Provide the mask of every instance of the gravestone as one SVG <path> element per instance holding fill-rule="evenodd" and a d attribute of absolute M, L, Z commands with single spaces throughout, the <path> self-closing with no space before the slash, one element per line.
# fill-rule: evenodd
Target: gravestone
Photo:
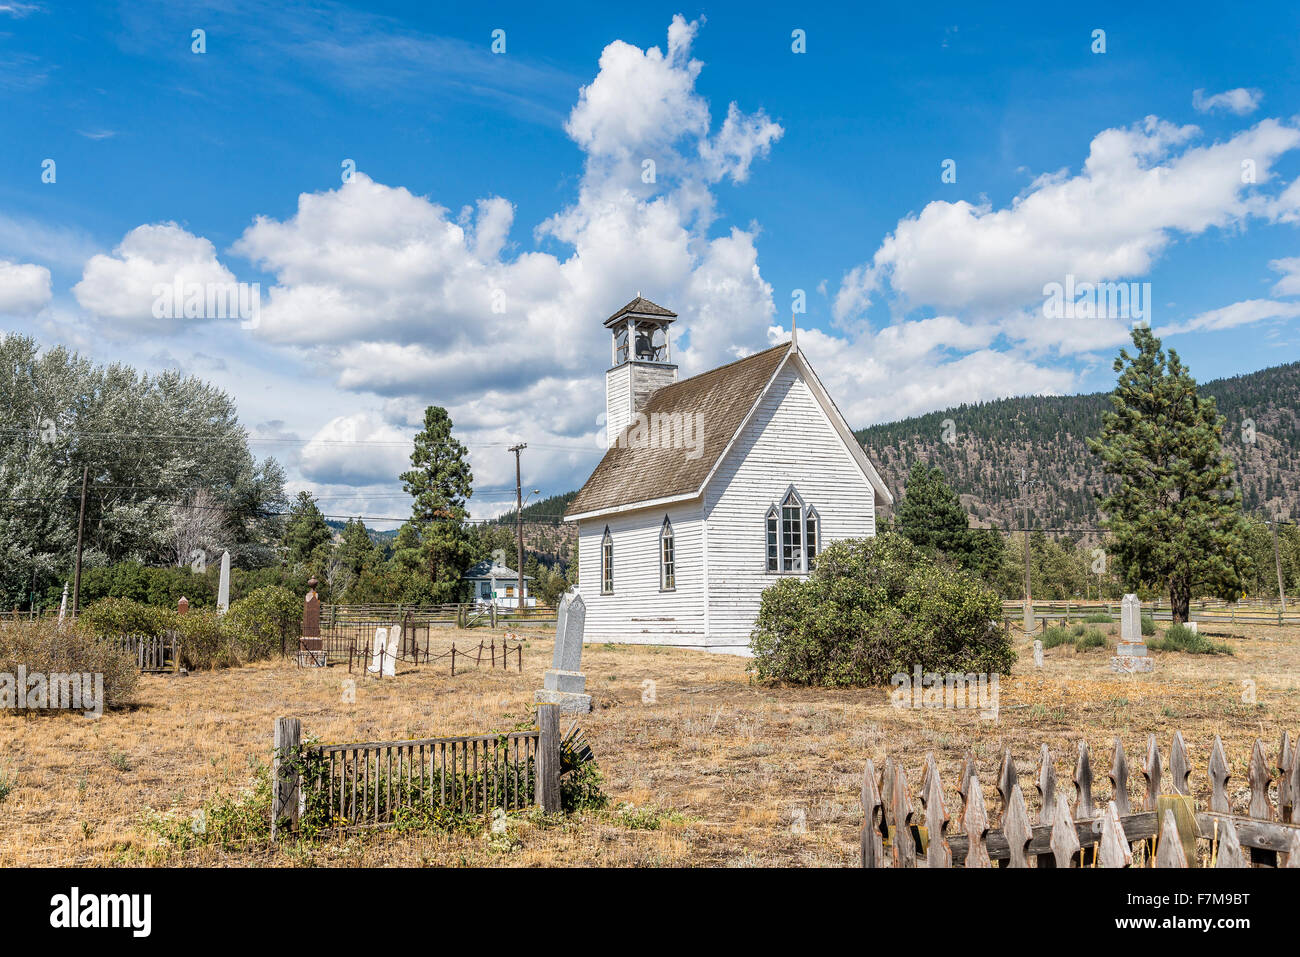
<path fill-rule="evenodd" d="M 377 628 L 375 634 L 372 645 L 372 660 L 366 671 L 373 674 L 380 674 L 387 656 L 387 640 L 388 630 L 384 628 Z"/>
<path fill-rule="evenodd" d="M 1121 605 L 1121 641 L 1142 643 L 1141 624 L 1141 608 L 1139 598 L 1134 594 L 1128 594 L 1123 597 Z"/>
<path fill-rule="evenodd" d="M 228 611 L 230 602 L 230 556 L 228 551 L 224 551 L 221 560 L 219 584 L 217 602 L 217 611 L 220 616 Z"/>
<path fill-rule="evenodd" d="M 1141 632 L 1141 608 L 1139 599 L 1134 593 L 1123 596 L 1121 607 L 1121 636 L 1116 648 L 1116 654 L 1111 659 L 1112 671 L 1119 673 L 1153 672 L 1154 662 L 1150 657 Z"/>
<path fill-rule="evenodd" d="M 177 607 L 177 612 L 178 616 L 184 616 L 188 614 L 189 608 L 189 601 L 183 596 L 178 600 Z"/>
<path fill-rule="evenodd" d="M 1035 668 L 1043 668 L 1043 646 L 1041 640 L 1035 639 L 1033 646 L 1033 657 Z"/>
<path fill-rule="evenodd" d="M 401 649 L 402 630 L 401 625 L 390 627 L 386 646 L 386 654 L 384 659 L 382 672 L 384 676 L 395 676 L 397 657 Z"/>
<path fill-rule="evenodd" d="M 327 667 L 327 661 L 320 630 L 320 602 L 316 591 L 317 579 L 313 577 L 308 580 L 309 591 L 304 600 L 303 618 L 298 653 L 298 658 L 300 665 L 312 667 Z"/>
<path fill-rule="evenodd" d="M 61 602 L 58 615 L 58 624 L 63 624 L 66 615 L 68 594 L 68 586 L 66 581 L 63 590 Z"/>
<path fill-rule="evenodd" d="M 392 677 L 396 675 L 396 657 L 401 638 L 401 626 L 394 626 L 390 628 L 377 628 L 372 647 L 372 660 L 367 669 L 369 673 Z"/>
<path fill-rule="evenodd" d="M 301 634 L 304 639 L 317 639 L 318 642 L 321 637 L 320 624 L 320 602 L 316 589 L 317 579 L 313 577 L 308 581 L 309 591 L 304 601 L 304 608 Z"/>
<path fill-rule="evenodd" d="M 544 688 L 535 693 L 535 703 L 557 704 L 564 713 L 588 713 L 591 709 L 591 696 L 585 693 L 585 675 L 580 669 L 585 627 L 585 604 L 579 592 L 574 591 L 564 594 L 557 615 L 557 634 L 552 668 L 544 671 Z"/>

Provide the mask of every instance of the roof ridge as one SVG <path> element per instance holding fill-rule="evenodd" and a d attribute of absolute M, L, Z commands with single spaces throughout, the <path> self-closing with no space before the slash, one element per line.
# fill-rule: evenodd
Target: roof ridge
<path fill-rule="evenodd" d="M 723 372 L 741 363 L 747 362 L 769 354 L 776 350 L 789 348 L 789 343 L 782 343 L 740 358 L 689 377 L 679 380 L 654 391 L 651 396 L 691 383 L 712 375 Z"/>

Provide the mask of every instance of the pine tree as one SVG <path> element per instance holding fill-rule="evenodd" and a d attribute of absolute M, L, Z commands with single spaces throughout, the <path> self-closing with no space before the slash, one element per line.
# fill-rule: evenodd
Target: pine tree
<path fill-rule="evenodd" d="M 332 533 L 310 492 L 304 490 L 299 492 L 291 508 L 285 527 L 284 543 L 287 549 L 287 561 L 291 568 L 298 565 L 310 565 L 309 571 L 319 576 L 324 570 L 323 566 L 328 556 Z"/>
<path fill-rule="evenodd" d="M 943 555 L 965 569 L 982 574 L 997 568 L 1001 561 L 1002 540 L 1000 535 L 990 534 L 984 530 L 970 527 L 966 511 L 955 491 L 950 487 L 942 470 L 919 461 L 913 465 L 906 483 L 904 496 L 898 507 L 896 519 L 897 530 L 926 553 Z"/>
<path fill-rule="evenodd" d="M 1196 384 L 1174 350 L 1165 351 L 1150 329 L 1138 326 L 1132 333 L 1135 356 L 1122 349 L 1112 367 L 1119 375 L 1099 436 L 1088 440 L 1089 449 L 1101 458 L 1104 470 L 1120 480 L 1111 492 L 1098 500 L 1128 586 L 1168 587 L 1174 622 L 1186 622 L 1193 592 L 1227 599 L 1238 597 L 1250 563 L 1240 497 L 1232 485 L 1233 462 L 1223 453 L 1221 439 L 1225 419 L 1218 414 L 1215 399 L 1199 397 Z"/>
<path fill-rule="evenodd" d="M 380 549 L 373 543 L 362 519 L 349 519 L 343 531 L 341 541 L 338 547 L 338 559 L 342 568 L 354 579 L 359 576 L 366 567 L 378 562 L 381 556 Z"/>
<path fill-rule="evenodd" d="M 472 494 L 473 476 L 467 460 L 468 450 L 452 436 L 452 420 L 442 407 L 431 406 L 426 409 L 423 430 L 416 437 L 411 459 L 413 468 L 402 474 L 404 488 L 414 499 L 410 525 L 418 537 L 420 562 L 429 584 L 431 601 L 452 602 L 462 590 L 461 576 L 471 563 L 473 552 L 466 521 L 466 502 Z M 402 547 L 411 548 L 409 537 Z"/>

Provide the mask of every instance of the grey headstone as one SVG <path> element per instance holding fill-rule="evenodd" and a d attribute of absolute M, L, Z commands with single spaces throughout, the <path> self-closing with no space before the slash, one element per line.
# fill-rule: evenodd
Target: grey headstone
<path fill-rule="evenodd" d="M 1123 597 L 1121 607 L 1121 640 L 1131 642 L 1142 642 L 1141 623 L 1141 604 L 1136 594 L 1128 594 Z"/>
<path fill-rule="evenodd" d="M 1034 664 L 1036 668 L 1043 668 L 1043 646 L 1041 640 L 1036 639 L 1033 644 L 1033 654 Z"/>
<path fill-rule="evenodd" d="M 228 551 L 224 551 L 221 560 L 217 606 L 218 614 L 224 614 L 229 608 L 230 600 L 229 596 L 230 590 L 230 556 Z"/>
<path fill-rule="evenodd" d="M 579 593 L 567 593 L 562 600 L 560 609 L 557 616 L 557 633 L 553 664 L 553 670 L 576 672 L 580 671 L 581 658 L 585 625 L 585 603 Z"/>
<path fill-rule="evenodd" d="M 584 693 L 586 677 L 580 670 L 585 624 L 585 603 L 580 594 L 574 591 L 564 594 L 557 613 L 557 628 L 553 667 L 544 672 L 544 687 L 535 694 L 535 702 L 555 704 L 566 713 L 588 713 L 591 709 L 591 696 Z"/>

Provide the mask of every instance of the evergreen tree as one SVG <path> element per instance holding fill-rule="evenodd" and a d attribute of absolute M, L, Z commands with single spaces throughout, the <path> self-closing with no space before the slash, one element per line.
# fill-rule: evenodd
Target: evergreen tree
<path fill-rule="evenodd" d="M 407 524 L 418 538 L 419 562 L 428 582 L 430 601 L 453 602 L 463 590 L 462 575 L 472 562 L 473 551 L 466 522 L 466 502 L 472 494 L 472 473 L 467 459 L 469 451 L 452 436 L 452 420 L 442 407 L 431 406 L 426 409 L 423 429 L 416 437 L 411 459 L 413 468 L 402 474 L 404 489 L 414 497 L 411 522 Z M 408 534 L 406 542 L 398 545 L 409 550 L 413 545 Z"/>
<path fill-rule="evenodd" d="M 361 518 L 347 520 L 338 549 L 338 557 L 341 567 L 353 578 L 358 577 L 366 567 L 379 561 L 381 557 L 381 551 L 371 539 L 369 533 Z"/>
<path fill-rule="evenodd" d="M 1149 328 L 1137 327 L 1132 334 L 1135 356 L 1122 349 L 1113 366 L 1119 376 L 1099 436 L 1088 440 L 1089 449 L 1101 459 L 1105 472 L 1120 479 L 1111 492 L 1098 500 L 1128 585 L 1168 588 L 1174 622 L 1186 622 L 1193 592 L 1228 599 L 1238 597 L 1250 562 L 1240 498 L 1231 481 L 1233 463 L 1222 451 L 1221 436 L 1225 421 L 1212 398 L 1199 397 L 1196 384 L 1173 349 L 1166 352 Z"/>
<path fill-rule="evenodd" d="M 940 468 L 918 461 L 913 465 L 906 483 L 904 496 L 897 509 L 896 530 L 925 552 L 944 556 L 967 570 L 982 574 L 996 568 L 1001 560 L 1001 537 L 969 526 L 967 512 Z"/>
<path fill-rule="evenodd" d="M 328 556 L 332 533 L 310 492 L 304 490 L 299 493 L 291 508 L 286 522 L 284 543 L 287 549 L 287 562 L 291 568 L 300 565 L 309 565 L 313 574 L 319 575 L 324 572 L 323 565 Z"/>

